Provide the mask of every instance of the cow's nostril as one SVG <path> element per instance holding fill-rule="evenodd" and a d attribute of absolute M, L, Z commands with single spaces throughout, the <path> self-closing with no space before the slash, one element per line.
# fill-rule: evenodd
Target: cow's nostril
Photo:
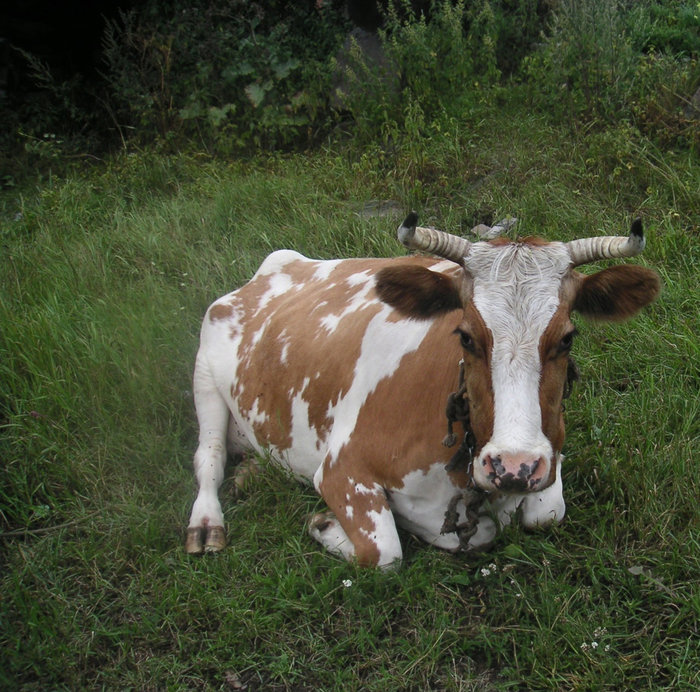
<path fill-rule="evenodd" d="M 521 480 L 526 481 L 530 479 L 537 469 L 540 463 L 540 459 L 536 459 L 533 463 L 529 465 L 526 463 L 521 463 L 520 468 L 517 475 Z"/>
<path fill-rule="evenodd" d="M 506 470 L 503 464 L 500 455 L 495 457 L 491 458 L 491 465 L 494 471 L 497 476 L 501 476 L 505 474 Z"/>

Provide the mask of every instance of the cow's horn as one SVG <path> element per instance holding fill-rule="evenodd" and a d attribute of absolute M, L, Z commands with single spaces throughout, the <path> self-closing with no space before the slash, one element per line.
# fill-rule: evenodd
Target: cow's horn
<path fill-rule="evenodd" d="M 463 260 L 469 253 L 471 243 L 466 239 L 435 229 L 417 226 L 418 216 L 415 212 L 411 212 L 406 218 L 398 229 L 398 239 L 408 248 L 424 251 L 455 262 L 463 265 Z"/>
<path fill-rule="evenodd" d="M 588 238 L 571 241 L 566 244 L 571 260 L 572 266 L 578 266 L 590 262 L 602 259 L 632 257 L 641 253 L 645 246 L 645 242 L 641 218 L 633 221 L 629 237 L 615 236 L 605 236 Z"/>

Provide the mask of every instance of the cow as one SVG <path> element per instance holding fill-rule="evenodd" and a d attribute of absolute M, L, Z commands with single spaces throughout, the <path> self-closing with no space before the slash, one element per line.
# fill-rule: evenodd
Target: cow
<path fill-rule="evenodd" d="M 269 455 L 299 478 L 311 481 L 329 508 L 310 519 L 309 534 L 332 553 L 366 566 L 392 567 L 403 559 L 397 526 L 435 546 L 450 551 L 485 549 L 492 544 L 500 528 L 516 516 L 527 529 L 560 522 L 565 514 L 561 472 L 564 437 L 563 401 L 574 371 L 570 355 L 576 330 L 569 317 L 574 310 L 586 318 L 620 321 L 629 318 L 656 298 L 661 284 L 655 271 L 633 264 L 617 264 L 586 276 L 574 268 L 593 261 L 637 256 L 646 245 L 640 219 L 633 221 L 629 236 L 604 236 L 553 243 L 534 237 L 513 241 L 503 238 L 475 241 L 419 225 L 413 212 L 398 229 L 399 241 L 419 254 L 391 258 L 312 260 L 288 249 L 271 253 L 248 283 L 211 304 L 204 319 L 194 373 L 194 398 L 200 430 L 194 465 L 199 491 L 191 512 L 185 547 L 187 553 L 217 552 L 226 546 L 224 519 L 217 492 L 223 478 L 227 455 Z M 455 424 L 464 438 L 455 451 Z"/>

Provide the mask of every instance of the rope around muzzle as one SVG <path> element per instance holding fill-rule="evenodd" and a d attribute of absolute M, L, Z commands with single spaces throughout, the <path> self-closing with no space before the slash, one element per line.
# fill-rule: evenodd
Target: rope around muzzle
<path fill-rule="evenodd" d="M 447 433 L 443 440 L 443 446 L 453 447 L 458 439 L 454 431 L 454 423 L 461 423 L 464 433 L 461 444 L 446 466 L 446 472 L 461 471 L 467 472 L 468 480 L 466 487 L 456 493 L 449 502 L 444 517 L 441 534 L 457 533 L 459 540 L 459 550 L 468 551 L 468 542 L 477 531 L 479 516 L 478 511 L 489 493 L 476 486 L 473 477 L 473 465 L 476 440 L 470 422 L 469 401 L 466 392 L 465 371 L 464 360 L 459 360 L 459 380 L 458 389 L 449 395 L 446 403 Z M 565 407 L 564 402 L 571 394 L 574 382 L 580 379 L 580 372 L 573 358 L 569 355 L 565 382 L 562 395 L 562 411 Z M 458 523 L 459 515 L 457 508 L 460 500 L 464 501 L 465 521 Z"/>

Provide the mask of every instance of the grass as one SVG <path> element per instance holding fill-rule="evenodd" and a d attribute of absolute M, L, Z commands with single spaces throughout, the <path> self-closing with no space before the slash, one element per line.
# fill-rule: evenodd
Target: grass
<path fill-rule="evenodd" d="M 99 168 L 64 175 L 0 198 L 0 393 L 3 471 L 0 483 L 0 686 L 9 689 L 183 689 L 320 690 L 693 689 L 700 686 L 698 473 L 698 300 L 700 163 L 686 152 L 663 152 L 623 128 L 581 137 L 522 111 L 502 109 L 481 120 L 431 133 L 430 138 L 358 151 L 335 148 L 294 156 L 225 163 L 192 154 L 166 157 L 150 152 L 118 156 Z M 394 216 L 368 218 L 358 213 L 369 200 L 395 200 L 400 208 L 418 207 L 422 220 L 456 232 L 488 217 L 520 216 L 522 234 L 539 233 L 551 239 L 625 231 L 633 214 L 643 214 L 650 240 L 641 262 L 659 270 L 665 286 L 661 300 L 630 324 L 611 326 L 583 324 L 575 352 L 583 376 L 567 406 L 566 523 L 544 534 L 506 528 L 490 554 L 449 556 L 404 535 L 406 565 L 393 575 L 358 569 L 324 554 L 306 534 L 305 518 L 322 506 L 315 494 L 272 467 L 256 478 L 246 496 L 236 500 L 231 479 L 221 489 L 231 545 L 219 555 L 193 560 L 182 551 L 183 534 L 195 488 L 190 465 L 196 437 L 190 380 L 201 317 L 210 301 L 248 279 L 268 251 L 285 246 L 318 257 L 398 254 Z"/>

